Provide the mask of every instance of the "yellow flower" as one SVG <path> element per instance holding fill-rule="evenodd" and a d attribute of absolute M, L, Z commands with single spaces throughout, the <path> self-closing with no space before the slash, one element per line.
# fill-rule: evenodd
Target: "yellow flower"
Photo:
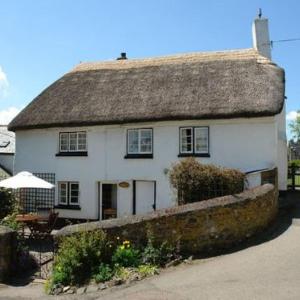
<path fill-rule="evenodd" d="M 121 251 L 122 250 L 126 249 L 125 248 L 124 245 L 120 246 Z"/>
<path fill-rule="evenodd" d="M 123 242 L 123 245 L 130 244 L 130 241 L 127 240 Z"/>

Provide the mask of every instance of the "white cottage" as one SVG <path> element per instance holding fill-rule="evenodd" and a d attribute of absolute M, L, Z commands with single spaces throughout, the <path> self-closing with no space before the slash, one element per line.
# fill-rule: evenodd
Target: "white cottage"
<path fill-rule="evenodd" d="M 254 21 L 254 49 L 249 49 L 219 52 L 196 53 L 144 59 L 125 59 L 124 55 L 116 61 L 81 63 L 51 85 L 38 96 L 10 123 L 9 128 L 16 133 L 16 151 L 14 173 L 24 170 L 36 173 L 56 184 L 55 205 L 61 217 L 81 219 L 101 219 L 115 215 L 120 216 L 142 213 L 176 205 L 176 197 L 169 184 L 168 171 L 171 165 L 182 157 L 193 156 L 198 158 L 201 162 L 236 168 L 246 172 L 274 167 L 279 167 L 279 188 L 285 191 L 287 174 L 284 98 L 284 71 L 271 61 L 267 20 L 261 18 Z"/>

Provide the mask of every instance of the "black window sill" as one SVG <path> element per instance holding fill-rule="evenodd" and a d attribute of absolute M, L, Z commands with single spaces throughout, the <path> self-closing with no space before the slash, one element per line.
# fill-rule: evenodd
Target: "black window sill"
<path fill-rule="evenodd" d="M 128 159 L 153 159 L 153 154 L 128 154 L 123 158 Z"/>
<path fill-rule="evenodd" d="M 75 152 L 60 152 L 55 155 L 59 157 L 64 156 L 64 157 L 69 156 L 73 157 L 76 156 L 88 156 L 88 152 L 86 151 L 75 151 L 77 152 L 73 151 Z"/>
<path fill-rule="evenodd" d="M 208 153 L 181 153 L 177 156 L 180 157 L 210 157 L 210 154 Z"/>
<path fill-rule="evenodd" d="M 62 204 L 54 206 L 55 209 L 61 209 L 76 210 L 81 210 L 81 207 L 78 205 L 63 205 Z"/>

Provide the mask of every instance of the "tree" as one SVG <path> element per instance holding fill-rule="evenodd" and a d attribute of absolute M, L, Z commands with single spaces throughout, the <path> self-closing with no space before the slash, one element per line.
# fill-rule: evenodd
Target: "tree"
<path fill-rule="evenodd" d="M 293 135 L 294 139 L 297 139 L 295 140 L 300 141 L 300 110 L 298 110 L 297 113 L 296 119 L 292 121 L 289 125 L 291 132 Z"/>

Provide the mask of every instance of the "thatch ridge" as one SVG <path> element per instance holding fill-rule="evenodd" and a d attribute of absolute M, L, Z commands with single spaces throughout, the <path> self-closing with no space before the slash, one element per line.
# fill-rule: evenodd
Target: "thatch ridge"
<path fill-rule="evenodd" d="M 185 54 L 145 59 L 135 59 L 101 62 L 81 63 L 47 88 L 30 103 L 9 125 L 10 130 L 37 128 L 94 125 L 118 124 L 150 121 L 235 118 L 269 116 L 277 114 L 281 111 L 284 101 L 284 71 L 269 60 L 260 55 L 253 49 Z"/>

